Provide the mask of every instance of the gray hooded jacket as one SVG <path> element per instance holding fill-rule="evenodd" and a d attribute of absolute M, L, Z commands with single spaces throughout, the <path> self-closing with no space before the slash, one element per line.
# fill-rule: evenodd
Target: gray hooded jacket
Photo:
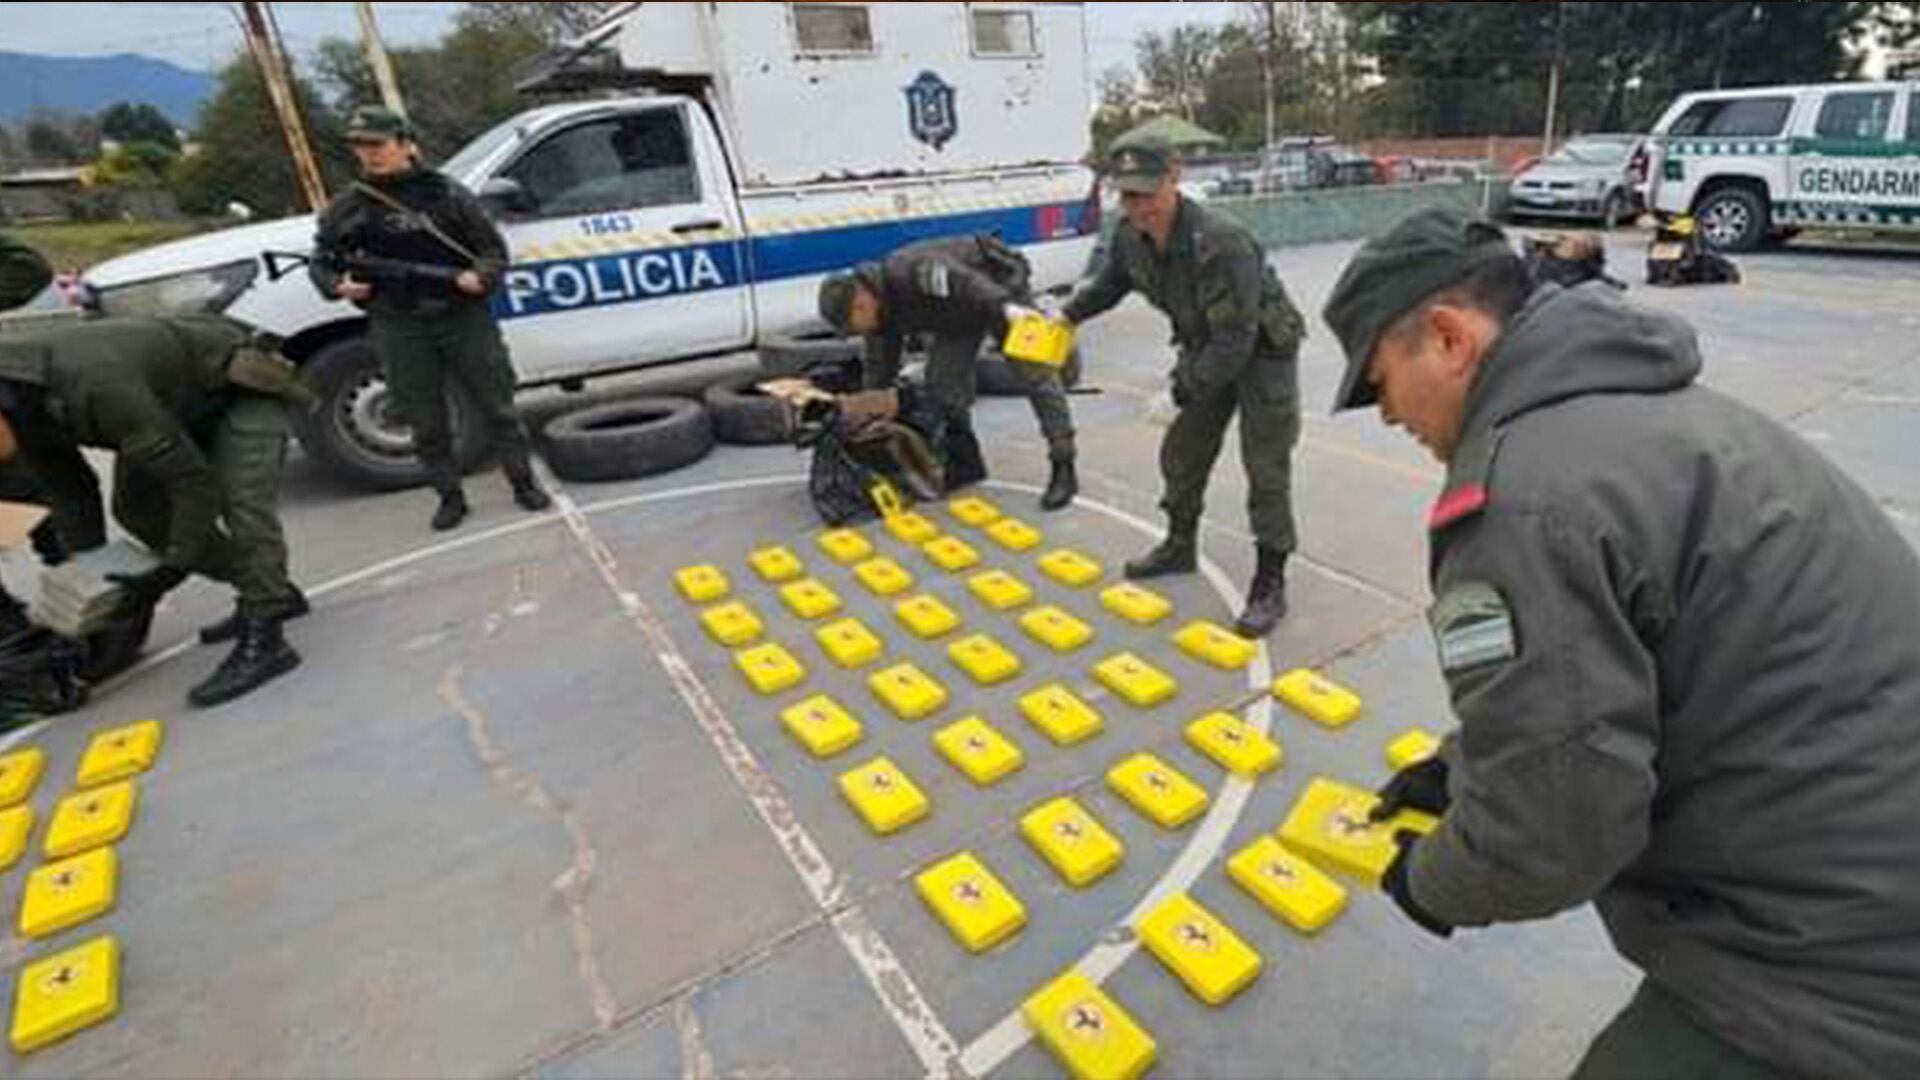
<path fill-rule="evenodd" d="M 1698 1021 L 1749 1052 L 1793 1071 L 1832 1076 L 1920 1076 L 1920 561 L 1874 501 L 1819 453 L 1769 419 L 1694 383 L 1702 367 L 1694 332 L 1677 319 L 1630 304 L 1605 285 L 1544 289 L 1510 325 L 1470 393 L 1462 442 L 1433 518 L 1433 628 L 1460 725 L 1447 750 L 1453 804 L 1436 834 L 1416 847 L 1409 878 L 1415 900 L 1438 918 L 1463 927 L 1542 918 L 1594 900 L 1619 950 L 1686 1005 Z"/>

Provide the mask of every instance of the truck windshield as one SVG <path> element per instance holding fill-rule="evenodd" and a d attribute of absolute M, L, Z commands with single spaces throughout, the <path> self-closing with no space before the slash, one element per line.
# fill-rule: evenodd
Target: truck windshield
<path fill-rule="evenodd" d="M 462 180 L 480 164 L 514 141 L 519 137 L 520 119 L 513 119 L 502 123 L 475 138 L 441 165 L 440 172 Z"/>

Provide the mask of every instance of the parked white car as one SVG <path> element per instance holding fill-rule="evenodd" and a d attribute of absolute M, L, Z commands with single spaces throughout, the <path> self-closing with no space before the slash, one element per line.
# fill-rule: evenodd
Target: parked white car
<path fill-rule="evenodd" d="M 480 195 L 501 223 L 515 261 L 495 302 L 523 385 L 578 383 L 593 376 L 738 351 L 824 330 L 814 300 L 820 278 L 926 237 L 990 231 L 1022 249 L 1032 261 L 1037 289 L 1064 288 L 1086 267 L 1100 224 L 1100 191 L 1090 169 L 1085 14 L 1079 3 L 976 4 L 940 3 L 638 4 L 617 29 L 622 60 L 634 75 L 684 92 L 550 106 L 523 113 L 478 138 L 439 167 Z M 93 304 L 110 313 L 210 308 L 281 336 L 317 391 L 318 402 L 298 428 L 305 449 L 341 474 L 372 486 L 402 486 L 421 479 L 408 431 L 394 418 L 360 311 L 320 297 L 301 273 L 268 281 L 261 253 L 310 249 L 314 219 L 300 217 L 221 232 L 153 249 L 97 267 L 85 280 Z M 456 406 L 457 439 L 470 457 L 480 436 Z"/>
<path fill-rule="evenodd" d="M 1646 138 L 1638 135 L 1596 134 L 1573 137 L 1557 151 L 1518 174 L 1509 185 L 1511 214 L 1594 220 L 1610 226 L 1633 219 L 1642 209 L 1632 169 L 1635 154 Z"/>
<path fill-rule="evenodd" d="M 1920 83 L 1880 82 L 1787 86 L 1693 93 L 1681 96 L 1655 126 L 1647 177 L 1650 207 L 1664 216 L 1693 214 L 1708 244 L 1723 250 L 1748 251 L 1802 228 L 1920 234 Z"/>

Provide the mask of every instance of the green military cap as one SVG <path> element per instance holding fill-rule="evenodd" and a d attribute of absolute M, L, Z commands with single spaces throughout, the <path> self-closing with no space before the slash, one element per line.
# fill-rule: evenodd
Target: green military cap
<path fill-rule="evenodd" d="M 1465 279 L 1476 266 L 1492 257 L 1515 254 L 1505 234 L 1489 220 L 1461 209 L 1437 207 L 1414 212 L 1385 234 L 1368 241 L 1348 264 L 1325 306 L 1322 316 L 1342 343 L 1348 366 L 1334 405 L 1335 412 L 1374 405 L 1378 400 L 1367 373 L 1372 354 L 1383 332 L 1436 293 Z"/>
<path fill-rule="evenodd" d="M 1109 150 L 1103 171 L 1109 182 L 1124 193 L 1150 194 L 1158 190 L 1165 179 L 1179 162 L 1179 153 L 1171 142 L 1158 135 L 1129 133 L 1116 141 Z"/>
<path fill-rule="evenodd" d="M 354 110 L 346 127 L 346 138 L 350 141 L 369 141 L 378 142 L 390 139 L 412 139 L 413 130 L 409 120 L 400 112 L 384 106 L 363 106 Z"/>

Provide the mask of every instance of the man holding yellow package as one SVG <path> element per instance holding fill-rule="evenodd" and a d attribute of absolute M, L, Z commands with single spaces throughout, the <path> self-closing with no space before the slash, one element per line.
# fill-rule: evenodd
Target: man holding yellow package
<path fill-rule="evenodd" d="M 1029 307 L 1031 269 L 1023 255 L 992 235 L 975 235 L 924 241 L 899 249 L 881 263 L 865 264 L 851 273 L 829 276 L 822 284 L 819 297 L 821 316 L 843 333 L 867 338 L 863 380 L 868 388 L 885 388 L 897 381 L 907 340 L 919 334 L 929 338 L 926 385 L 943 429 L 931 434 L 947 454 L 946 487 L 954 491 L 980 482 L 988 473 L 969 415 L 975 398 L 975 371 L 984 337 L 1000 343 L 1016 325 L 1047 339 L 1049 330 L 1064 330 Z M 1074 426 L 1059 365 L 1024 362 L 1009 355 L 1010 365 L 1028 381 L 1030 402 L 1050 452 L 1051 476 L 1040 505 L 1049 512 L 1069 506 L 1078 493 Z M 1034 346 L 1059 345 L 1059 341 L 1038 340 Z"/>

